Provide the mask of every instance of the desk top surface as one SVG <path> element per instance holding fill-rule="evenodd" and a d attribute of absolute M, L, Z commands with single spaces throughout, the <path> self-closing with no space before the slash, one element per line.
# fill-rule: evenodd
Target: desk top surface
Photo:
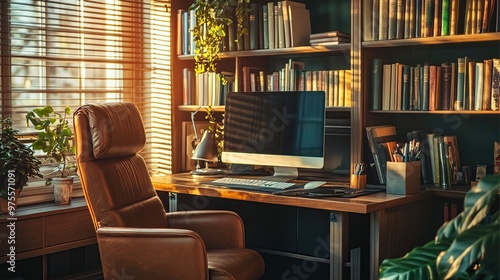
<path fill-rule="evenodd" d="M 340 198 L 336 197 L 322 198 L 311 198 L 276 195 L 263 192 L 247 190 L 231 189 L 224 187 L 200 183 L 214 180 L 218 177 L 210 176 L 195 176 L 187 173 L 177 174 L 164 176 L 152 177 L 152 181 L 154 186 L 157 191 L 165 191 L 177 193 L 240 200 L 281 205 L 300 207 L 365 214 L 388 208 L 396 207 L 431 197 L 432 191 L 421 191 L 420 193 L 411 195 L 397 195 L 381 192 L 350 198 Z M 331 182 L 326 185 L 343 186 L 349 186 L 344 183 Z"/>

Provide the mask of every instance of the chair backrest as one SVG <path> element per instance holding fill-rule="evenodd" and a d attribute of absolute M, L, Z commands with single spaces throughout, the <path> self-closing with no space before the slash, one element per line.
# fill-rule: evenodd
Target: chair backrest
<path fill-rule="evenodd" d="M 162 203 L 154 190 L 145 161 L 138 153 L 145 147 L 146 137 L 141 115 L 134 103 L 118 102 L 115 103 L 93 104 L 84 105 L 75 110 L 73 117 L 75 133 L 77 164 L 83 191 L 92 217 L 95 228 L 110 226 L 125 227 L 159 228 L 167 226 L 166 212 Z"/>

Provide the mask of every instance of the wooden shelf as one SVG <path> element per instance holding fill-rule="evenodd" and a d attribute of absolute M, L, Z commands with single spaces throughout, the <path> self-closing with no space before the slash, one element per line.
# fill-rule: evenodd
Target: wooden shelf
<path fill-rule="evenodd" d="M 203 107 L 208 107 L 208 106 L 188 105 L 181 105 L 179 106 L 178 107 L 179 111 L 188 112 L 193 112 L 197 110 L 198 108 Z M 351 111 L 351 107 L 328 107 L 326 108 L 327 112 L 349 112 Z M 224 106 L 217 105 L 219 106 L 211 106 L 214 111 L 217 112 L 224 112 Z"/>
<path fill-rule="evenodd" d="M 500 32 L 494 32 L 490 33 L 474 34 L 445 36 L 429 37 L 391 40 L 373 41 L 362 42 L 362 46 L 365 48 L 394 47 L 407 46 L 432 45 L 443 44 L 461 44 L 466 43 L 487 42 L 492 41 L 490 42 L 500 41 Z"/>
<path fill-rule="evenodd" d="M 222 53 L 221 58 L 251 57 L 279 56 L 301 55 L 306 54 L 345 53 L 349 54 L 350 50 L 350 43 L 344 43 L 339 45 L 329 46 L 303 46 L 290 48 L 270 49 L 262 49 L 241 51 L 227 52 Z M 194 60 L 194 55 L 178 55 L 179 60 Z"/>
<path fill-rule="evenodd" d="M 487 114 L 496 115 L 500 115 L 500 111 L 474 110 L 462 110 L 458 111 L 450 110 L 446 110 L 424 111 L 416 111 L 408 110 L 371 110 L 370 113 L 385 114 L 383 113 L 394 114 L 448 114 L 446 115 L 455 114 L 465 115 L 469 114 L 482 115 Z"/>

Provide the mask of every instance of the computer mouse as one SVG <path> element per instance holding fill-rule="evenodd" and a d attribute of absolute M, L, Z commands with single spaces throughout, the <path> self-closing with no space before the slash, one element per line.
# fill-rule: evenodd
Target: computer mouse
<path fill-rule="evenodd" d="M 327 182 L 324 181 L 311 181 L 309 182 L 304 185 L 304 189 L 308 190 L 313 189 L 314 189 L 323 185 Z"/>

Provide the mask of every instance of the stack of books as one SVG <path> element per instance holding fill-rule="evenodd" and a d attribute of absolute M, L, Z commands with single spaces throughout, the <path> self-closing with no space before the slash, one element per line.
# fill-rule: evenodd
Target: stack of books
<path fill-rule="evenodd" d="M 311 34 L 310 37 L 310 42 L 311 46 L 320 46 L 337 45 L 343 43 L 350 43 L 350 34 L 345 33 L 340 31 L 330 31 L 328 32 L 319 33 Z"/>

